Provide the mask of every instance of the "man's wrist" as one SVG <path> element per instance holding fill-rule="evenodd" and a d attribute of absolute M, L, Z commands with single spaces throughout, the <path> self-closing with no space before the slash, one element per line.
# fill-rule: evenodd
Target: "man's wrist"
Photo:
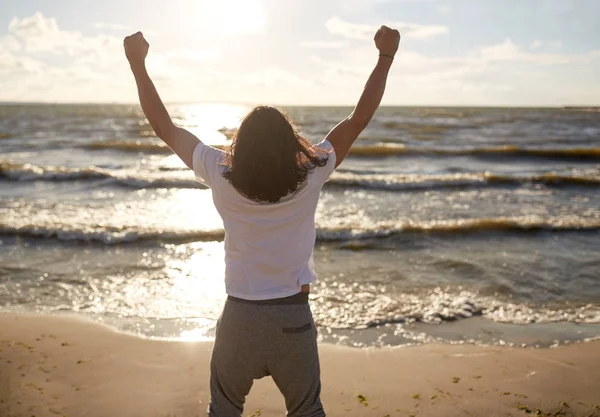
<path fill-rule="evenodd" d="M 391 67 L 392 63 L 393 63 L 393 59 L 386 56 L 383 56 L 381 53 L 378 57 L 377 65 L 379 66 L 383 66 L 388 68 Z"/>
<path fill-rule="evenodd" d="M 142 61 L 137 61 L 131 62 L 130 60 L 130 67 L 133 72 L 141 72 L 145 71 L 145 60 L 140 60 Z"/>

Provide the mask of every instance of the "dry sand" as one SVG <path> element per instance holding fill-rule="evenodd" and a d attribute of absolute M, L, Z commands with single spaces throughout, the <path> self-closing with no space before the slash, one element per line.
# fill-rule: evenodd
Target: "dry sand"
<path fill-rule="evenodd" d="M 530 349 L 460 345 L 430 345 L 406 348 L 359 349 L 320 345 L 323 390 L 322 397 L 328 416 L 517 416 L 526 414 L 541 415 L 600 416 L 600 342 L 589 342 L 555 349 Z M 149 340 L 116 332 L 107 327 L 74 317 L 4 314 L 0 315 L 0 417 L 112 416 L 179 417 L 204 416 L 209 399 L 208 370 L 212 342 L 181 342 Z M 244 416 L 285 416 L 283 400 L 270 377 L 256 382 L 248 398 Z"/>

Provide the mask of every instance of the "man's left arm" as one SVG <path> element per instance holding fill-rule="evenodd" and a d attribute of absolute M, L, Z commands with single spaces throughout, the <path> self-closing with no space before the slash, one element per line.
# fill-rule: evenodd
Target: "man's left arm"
<path fill-rule="evenodd" d="M 184 129 L 174 125 L 154 85 L 147 72 L 145 61 L 149 47 L 141 32 L 138 32 L 125 38 L 124 43 L 125 52 L 136 81 L 140 103 L 143 111 L 151 126 L 155 132 L 179 157 L 190 169 L 193 169 L 192 161 L 193 151 L 200 141 L 195 135 Z"/>

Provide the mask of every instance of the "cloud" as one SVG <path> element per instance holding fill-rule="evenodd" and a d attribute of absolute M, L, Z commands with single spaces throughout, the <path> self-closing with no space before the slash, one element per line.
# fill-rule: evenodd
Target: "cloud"
<path fill-rule="evenodd" d="M 56 20 L 52 18 L 45 18 L 40 12 L 36 12 L 33 16 L 19 19 L 15 17 L 9 22 L 8 31 L 18 36 L 25 37 L 39 37 L 51 33 L 55 33 L 59 32 L 58 26 Z"/>
<path fill-rule="evenodd" d="M 561 41 L 555 41 L 545 42 L 538 40 L 534 40 L 530 45 L 530 49 L 535 49 L 539 48 L 543 46 L 549 46 L 553 48 L 559 48 L 563 45 Z"/>
<path fill-rule="evenodd" d="M 600 93 L 599 89 L 588 84 L 585 80 L 593 78 L 594 68 L 600 68 L 600 50 L 579 54 L 563 54 L 533 53 L 507 39 L 496 44 L 485 45 L 465 54 L 450 56 L 428 55 L 401 48 L 392 67 L 384 102 L 399 103 L 453 105 L 459 104 L 470 105 L 513 105 L 517 103 L 532 105 L 559 105 L 575 101 L 595 103 L 594 94 Z M 336 59 L 314 55 L 309 58 L 319 76 L 322 89 L 343 88 L 345 97 L 351 100 L 359 96 L 361 87 L 372 69 L 373 63 L 363 58 L 370 53 L 372 48 L 366 47 L 344 50 L 342 58 Z M 543 68 L 548 66 L 558 66 L 551 71 Z M 550 90 L 547 85 L 554 86 Z"/>
<path fill-rule="evenodd" d="M 119 24 L 110 23 L 102 22 L 95 22 L 92 26 L 98 29 L 109 30 L 117 32 L 120 32 L 121 35 L 130 34 L 135 32 L 139 29 L 130 26 Z M 160 32 L 149 28 L 144 28 L 142 31 L 145 36 L 152 35 L 152 36 L 160 34 Z"/>
<path fill-rule="evenodd" d="M 331 34 L 340 35 L 350 39 L 363 40 L 372 39 L 374 35 L 381 26 L 348 22 L 336 16 L 328 19 L 325 24 L 326 27 Z M 401 22 L 384 22 L 385 25 L 396 29 L 400 31 L 402 37 L 406 38 L 421 39 L 425 39 L 437 36 L 448 32 L 448 27 L 440 25 L 425 25 L 413 23 Z"/>
<path fill-rule="evenodd" d="M 544 42 L 543 42 L 539 40 L 535 40 L 531 43 L 530 47 L 534 49 L 537 48 L 538 48 L 544 45 Z"/>
<path fill-rule="evenodd" d="M 347 45 L 346 43 L 341 41 L 304 41 L 299 43 L 299 46 L 304 48 L 327 49 L 332 49 L 341 48 Z"/>
<path fill-rule="evenodd" d="M 37 12 L 29 17 L 11 19 L 8 25 L 8 34 L 0 38 L 0 72 L 3 82 L 0 100 L 21 101 L 92 101 L 108 101 L 121 100 L 128 95 L 134 96 L 134 88 L 123 51 L 122 38 L 104 34 L 89 36 L 84 35 L 80 32 L 61 29 L 56 19 Z M 157 65 L 156 73 L 160 76 L 164 73 L 178 75 L 177 71 L 162 64 L 160 54 L 153 54 Z"/>
<path fill-rule="evenodd" d="M 277 61 L 277 65 L 268 65 L 268 59 L 275 52 L 264 50 L 262 56 L 254 57 L 255 49 L 244 51 L 252 58 L 247 65 L 238 65 L 239 55 L 215 43 L 205 42 L 207 49 L 197 49 L 187 44 L 168 42 L 154 44 L 147 60 L 148 68 L 165 101 L 215 100 L 301 104 L 353 104 L 360 94 L 377 58 L 371 42 L 354 42 L 350 40 L 371 39 L 376 27 L 371 25 L 346 22 L 338 18 L 328 19 L 330 33 L 345 37 L 299 41 L 298 62 Z M 401 46 L 392 69 L 384 103 L 423 104 L 556 104 L 578 102 L 597 103 L 600 92 L 593 79 L 600 67 L 600 49 L 578 54 L 559 53 L 557 41 L 539 40 L 540 46 L 533 48 L 531 43 L 520 44 L 508 38 L 496 43 L 481 45 L 467 52 L 430 55 Z M 124 27 L 106 24 L 93 36 L 62 28 L 55 18 L 38 13 L 28 17 L 11 19 L 6 35 L 0 37 L 0 77 L 3 87 L 0 91 L 0 100 L 16 101 L 133 102 L 137 100 L 135 85 L 123 53 L 122 38 L 112 35 Z M 405 36 L 426 38 L 436 32 L 443 33 L 434 26 L 403 23 L 397 25 Z"/>
<path fill-rule="evenodd" d="M 510 39 L 507 39 L 501 43 L 487 46 L 480 48 L 479 55 L 485 60 L 493 61 L 504 60 L 516 60 L 521 58 L 523 54 L 522 49 L 517 45 L 513 43 Z"/>
<path fill-rule="evenodd" d="M 45 17 L 41 12 L 37 12 L 32 16 L 23 18 L 23 19 L 14 18 L 9 22 L 8 29 L 9 35 L 16 39 L 22 46 L 25 51 L 29 53 L 49 53 L 57 55 L 69 55 L 73 56 L 88 52 L 92 52 L 110 47 L 114 47 L 121 44 L 121 39 L 108 35 L 86 36 L 77 31 L 68 31 L 60 29 L 55 18 Z"/>
<path fill-rule="evenodd" d="M 62 29 L 55 18 L 45 16 L 39 11 L 31 16 L 23 18 L 13 18 L 8 25 L 8 34 L 0 37 L 0 72 L 3 82 L 3 88 L 0 92 L 0 100 L 93 101 L 133 101 L 135 97 L 135 87 L 123 51 L 122 38 L 105 34 L 90 36 L 84 35 L 80 32 Z M 147 64 L 155 80 L 169 85 L 184 79 L 204 80 L 207 75 L 197 68 L 197 63 L 216 59 L 220 52 L 215 48 L 200 50 L 180 48 L 163 53 L 154 50 L 147 60 Z M 123 26 L 118 25 L 96 24 L 104 29 L 123 30 Z"/>
<path fill-rule="evenodd" d="M 106 29 L 120 31 L 130 31 L 133 29 L 129 26 L 118 24 L 114 24 L 102 22 L 95 22 L 93 25 L 94 28 L 102 29 Z"/>
<path fill-rule="evenodd" d="M 478 54 L 484 61 L 503 61 L 526 62 L 534 64 L 549 65 L 559 65 L 575 63 L 583 63 L 588 62 L 591 56 L 587 54 L 564 54 L 542 53 L 534 53 L 525 51 L 524 49 L 507 38 L 502 43 L 486 46 L 479 49 Z M 533 41 L 538 47 L 543 44 L 539 41 Z"/>
<path fill-rule="evenodd" d="M 5 101 L 130 102 L 136 101 L 135 85 L 123 52 L 122 38 L 104 34 L 86 36 L 79 32 L 62 29 L 55 18 L 45 16 L 39 12 L 22 19 L 15 18 L 11 20 L 8 34 L 0 37 L 0 76 L 3 82 L 0 99 Z M 235 66 L 225 67 L 210 67 L 204 64 L 221 57 L 220 50 L 215 47 L 199 50 L 182 47 L 164 51 L 154 50 L 148 55 L 147 66 L 165 101 L 188 101 L 199 96 L 207 100 L 240 100 L 240 92 L 251 94 L 265 101 L 284 102 L 291 91 L 297 95 L 307 90 L 308 81 L 294 72 L 281 67 L 272 66 L 253 70 Z M 101 25 L 103 30 L 118 29 Z"/>
<path fill-rule="evenodd" d="M 448 28 L 446 26 L 436 25 L 424 25 L 414 24 L 408 23 L 392 22 L 391 25 L 399 28 L 399 30 L 405 32 L 405 37 L 417 39 L 424 39 L 437 36 L 448 32 Z"/>
<path fill-rule="evenodd" d="M 119 38 L 104 35 L 84 36 L 80 32 L 61 30 L 55 18 L 46 17 L 37 11 L 34 15 L 20 19 L 15 17 L 8 23 L 8 34 L 0 38 L 0 49 L 2 53 L 0 66 L 3 76 L 10 84 L 12 88 L 25 96 L 29 96 L 36 93 L 35 89 L 46 84 L 58 84 L 63 83 L 72 85 L 80 79 L 97 78 L 89 74 L 96 72 L 114 73 L 117 56 L 122 56 L 122 44 Z M 33 91 L 27 91 L 30 86 Z M 2 94 L 7 94 L 6 89 Z"/>
<path fill-rule="evenodd" d="M 17 74 L 26 75 L 41 73 L 44 67 L 43 63 L 37 60 L 27 57 L 18 56 L 10 51 L 0 49 L 0 74 L 7 77 Z"/>
<path fill-rule="evenodd" d="M 372 63 L 367 63 L 362 59 L 359 58 L 360 52 L 353 51 L 357 53 L 348 53 L 344 54 L 344 58 L 340 60 L 331 60 L 322 58 L 316 55 L 309 56 L 309 60 L 325 69 L 325 75 L 331 77 L 331 81 L 338 80 L 338 77 L 354 77 L 365 78 L 373 68 Z M 341 82 L 348 82 L 345 80 Z"/>
<path fill-rule="evenodd" d="M 21 49 L 21 44 L 16 37 L 15 37 L 11 35 L 5 35 L 7 36 L 0 37 L 0 51 L 6 51 L 13 52 L 17 51 Z"/>
<path fill-rule="evenodd" d="M 377 30 L 379 28 L 372 25 L 347 22 L 335 16 L 326 21 L 325 26 L 330 33 L 343 36 L 352 39 L 362 40 L 372 38 Z"/>
<path fill-rule="evenodd" d="M 198 62 L 210 61 L 216 59 L 220 55 L 220 51 L 216 49 L 208 49 L 197 51 L 183 48 L 169 51 L 164 54 L 165 58 L 185 61 Z"/>
<path fill-rule="evenodd" d="M 261 86 L 282 88 L 282 85 L 286 85 L 302 83 L 302 79 L 295 74 L 278 67 L 271 67 L 264 70 L 249 73 L 240 75 L 234 75 L 226 76 L 231 82 L 231 78 L 235 78 L 243 84 L 250 86 Z"/>

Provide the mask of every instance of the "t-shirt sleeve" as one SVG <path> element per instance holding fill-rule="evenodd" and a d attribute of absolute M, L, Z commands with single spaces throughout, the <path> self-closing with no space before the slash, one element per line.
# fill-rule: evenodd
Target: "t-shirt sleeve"
<path fill-rule="evenodd" d="M 314 147 L 319 148 L 326 150 L 328 153 L 328 159 L 326 165 L 321 167 L 316 167 L 314 171 L 313 176 L 317 182 L 323 184 L 328 181 L 335 168 L 336 162 L 336 157 L 335 150 L 332 144 L 328 140 L 324 139 Z"/>
<path fill-rule="evenodd" d="M 218 164 L 223 153 L 225 152 L 205 144 L 200 141 L 193 151 L 193 169 L 196 180 L 201 183 L 209 187 L 212 187 L 213 182 L 219 171 Z"/>

